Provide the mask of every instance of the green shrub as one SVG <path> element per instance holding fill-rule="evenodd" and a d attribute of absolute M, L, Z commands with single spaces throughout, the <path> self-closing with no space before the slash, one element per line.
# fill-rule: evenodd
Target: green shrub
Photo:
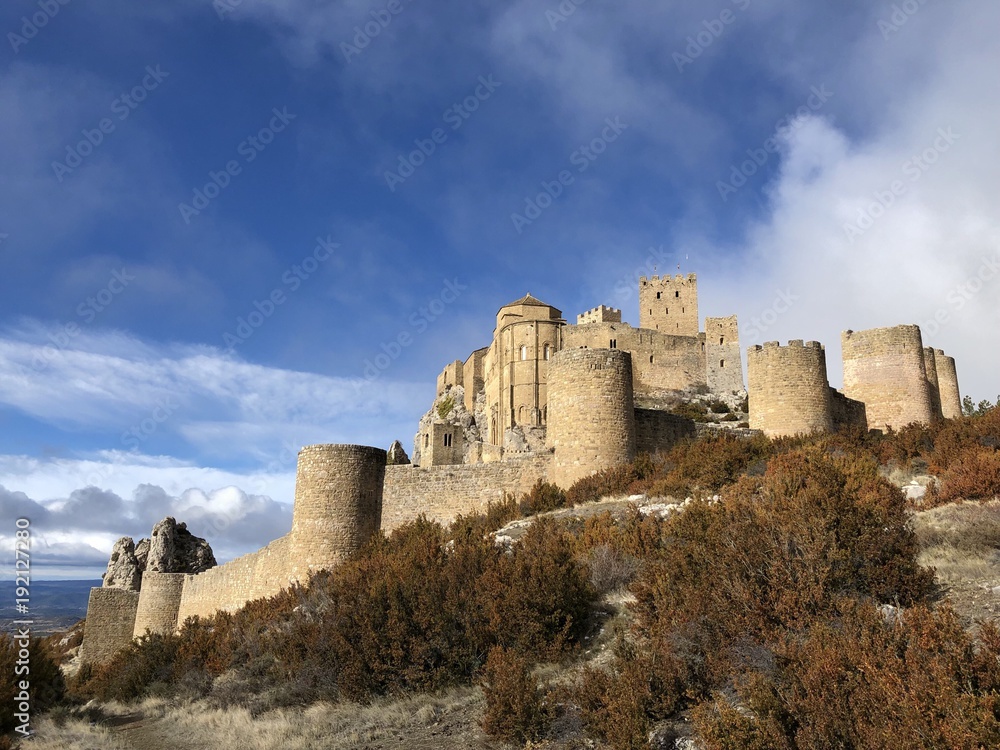
<path fill-rule="evenodd" d="M 558 509 L 566 506 L 567 500 L 566 493 L 555 485 L 544 482 L 540 478 L 528 493 L 523 495 L 519 507 L 520 512 L 522 516 L 534 515 Z"/>

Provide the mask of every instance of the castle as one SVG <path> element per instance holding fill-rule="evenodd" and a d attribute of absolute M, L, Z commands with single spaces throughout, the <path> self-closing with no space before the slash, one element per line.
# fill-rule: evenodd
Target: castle
<path fill-rule="evenodd" d="M 846 423 L 880 430 L 962 414 L 954 359 L 924 346 L 918 326 L 843 333 L 844 391 L 829 387 L 824 347 L 816 342 L 791 341 L 786 348 L 774 342 L 748 349 L 748 394 L 744 386 L 737 317 L 708 318 L 700 331 L 695 275 L 639 278 L 640 327 L 624 324 L 620 310 L 601 306 L 579 315 L 575 325 L 564 320 L 560 310 L 528 295 L 500 308 L 490 345 L 446 366 L 438 378 L 435 403 L 419 424 L 412 464 L 387 466 L 384 449 L 348 445 L 312 445 L 299 451 L 292 530 L 262 549 L 197 574 L 144 572 L 139 592 L 106 587 L 91 589 L 81 661 L 100 664 L 144 632 L 170 633 L 190 617 L 237 609 L 250 600 L 272 595 L 318 570 L 334 567 L 380 530 L 389 531 L 421 515 L 446 524 L 458 515 L 480 511 L 510 492 L 525 493 L 540 479 L 566 488 L 583 477 L 630 461 L 639 453 L 664 451 L 697 432 L 695 422 L 664 409 L 664 393 L 739 402 L 748 395 L 750 427 L 772 436 L 831 431 Z"/>

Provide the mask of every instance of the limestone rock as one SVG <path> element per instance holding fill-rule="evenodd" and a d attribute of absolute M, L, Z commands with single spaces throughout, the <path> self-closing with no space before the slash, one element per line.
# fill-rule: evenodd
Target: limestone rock
<path fill-rule="evenodd" d="M 136 550 L 132 537 L 122 537 L 114 545 L 108 564 L 107 570 L 103 575 L 103 587 L 109 587 L 120 588 L 136 592 L 140 591 L 141 576 L 143 568 L 139 563 L 136 556 Z"/>
<path fill-rule="evenodd" d="M 135 546 L 135 556 L 140 569 L 145 571 L 149 554 L 150 542 L 149 538 L 142 538 Z"/>
<path fill-rule="evenodd" d="M 396 440 L 391 445 L 387 455 L 387 465 L 405 465 L 410 464 L 410 460 L 405 451 L 400 441 Z"/>
<path fill-rule="evenodd" d="M 194 574 L 202 572 L 217 564 L 210 546 L 206 540 L 196 537 L 188 531 L 185 523 L 178 524 L 174 518 L 168 516 L 154 526 L 149 544 L 149 550 L 145 570 L 166 573 L 181 573 Z"/>

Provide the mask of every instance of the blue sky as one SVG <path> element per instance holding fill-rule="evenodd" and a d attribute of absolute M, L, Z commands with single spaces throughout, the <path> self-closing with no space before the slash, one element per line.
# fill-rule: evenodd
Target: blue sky
<path fill-rule="evenodd" d="M 656 269 L 699 273 L 702 315 L 739 314 L 744 346 L 773 339 L 821 339 L 827 346 L 831 380 L 840 381 L 840 330 L 920 322 L 927 342 L 957 357 L 963 393 L 996 398 L 1000 232 L 996 195 L 998 171 L 997 6 L 986 0 L 886 3 L 729 0 L 684 5 L 649 2 L 324 2 L 313 0 L 173 0 L 152 6 L 116 0 L 10 0 L 0 11 L 0 546 L 9 549 L 16 516 L 35 517 L 36 563 L 46 576 L 94 576 L 118 535 L 146 535 L 155 521 L 171 512 L 211 541 L 222 559 L 254 549 L 289 529 L 296 448 L 313 442 L 410 443 L 442 365 L 488 343 L 496 308 L 529 291 L 573 316 L 600 303 L 616 306 L 637 323 L 635 278 Z"/>

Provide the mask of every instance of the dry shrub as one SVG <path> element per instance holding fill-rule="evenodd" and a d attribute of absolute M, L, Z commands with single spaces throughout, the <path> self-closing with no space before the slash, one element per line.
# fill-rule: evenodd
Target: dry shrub
<path fill-rule="evenodd" d="M 582 720 L 590 732 L 607 742 L 614 750 L 640 750 L 648 747 L 647 737 L 654 721 L 668 717 L 681 706 L 684 682 L 686 678 L 684 664 L 660 643 L 640 653 L 634 645 L 621 637 L 616 644 L 616 658 L 612 672 L 593 668 L 585 668 L 578 684 L 571 690 L 570 697 L 580 708 Z"/>
<path fill-rule="evenodd" d="M 62 673 L 58 665 L 56 657 L 48 645 L 39 638 L 31 638 L 28 646 L 30 674 L 18 674 L 18 669 L 24 670 L 24 665 L 18 665 L 20 649 L 14 638 L 6 633 L 0 633 L 0 703 L 3 707 L 0 717 L 0 735 L 13 730 L 17 725 L 12 708 L 15 703 L 15 697 L 19 692 L 18 683 L 23 680 L 30 681 L 29 696 L 33 715 L 49 710 L 63 700 L 66 688 Z"/>
<path fill-rule="evenodd" d="M 670 522 L 661 559 L 647 567 L 636 586 L 637 613 L 646 627 L 668 631 L 683 623 L 699 623 L 721 645 L 745 633 L 765 638 L 778 629 L 800 627 L 833 611 L 836 596 L 853 594 L 906 603 L 924 598 L 930 591 L 934 576 L 916 565 L 917 543 L 908 525 L 903 494 L 863 466 L 859 475 L 818 450 L 801 451 L 775 458 L 762 478 L 746 477 L 730 489 L 719 504 L 696 503 Z"/>
<path fill-rule="evenodd" d="M 974 447 L 965 449 L 956 456 L 942 476 L 942 487 L 936 495 L 941 504 L 963 500 L 990 500 L 1000 496 L 1000 452 L 989 448 Z"/>
<path fill-rule="evenodd" d="M 539 479 L 528 494 L 523 495 L 519 505 L 519 509 L 522 516 L 535 515 L 565 507 L 567 500 L 565 492 L 555 485 L 546 483 Z"/>
<path fill-rule="evenodd" d="M 654 459 L 647 454 L 640 454 L 631 463 L 605 470 L 580 480 L 566 491 L 567 505 L 571 506 L 598 501 L 606 497 L 642 492 L 643 482 L 655 474 L 656 466 Z"/>
<path fill-rule="evenodd" d="M 517 652 L 495 646 L 489 653 L 483 673 L 483 688 L 486 706 L 481 726 L 486 733 L 505 741 L 522 744 L 541 739 L 552 719 L 545 708 L 536 679 L 531 675 L 529 661 Z"/>
<path fill-rule="evenodd" d="M 624 554 L 619 550 L 608 545 L 599 545 L 590 550 L 588 556 L 588 566 L 590 570 L 590 581 L 597 592 L 603 594 L 622 589 L 633 581 L 640 567 L 640 562 L 637 558 Z"/>
<path fill-rule="evenodd" d="M 433 690 L 473 680 L 493 645 L 516 649 L 529 659 L 553 658 L 574 647 L 584 632 L 595 593 L 571 538 L 551 519 L 539 519 L 509 553 L 478 533 L 478 521 L 459 524 L 449 532 L 423 518 L 397 529 L 389 538 L 377 536 L 360 555 L 333 570 L 317 574 L 306 587 L 296 587 L 271 599 L 252 602 L 235 614 L 220 613 L 208 620 L 190 619 L 178 635 L 149 635 L 118 654 L 110 663 L 84 672 L 75 685 L 78 695 L 125 701 L 139 699 L 154 686 L 156 691 L 208 692 L 212 679 L 229 672 L 214 694 L 218 704 L 239 704 L 252 710 L 345 697 L 363 702 L 380 695 Z M 266 687 L 259 700 L 252 695 Z"/>
<path fill-rule="evenodd" d="M 647 486 L 646 491 L 653 496 L 673 496 L 678 497 L 717 492 L 749 471 L 762 470 L 765 461 L 775 453 L 776 444 L 765 437 L 757 436 L 750 439 L 724 434 L 680 443 L 662 458 L 663 467 Z"/>
<path fill-rule="evenodd" d="M 815 749 L 836 747 L 979 748 L 1000 745 L 1000 632 L 993 625 L 983 626 L 978 647 L 949 608 L 935 612 L 921 606 L 905 611 L 901 618 L 889 619 L 874 606 L 851 606 L 839 624 L 816 624 L 804 638 L 788 638 L 777 650 L 777 668 L 766 674 L 758 672 L 739 684 L 737 703 L 721 697 L 694 710 L 695 727 L 707 750 L 733 750 L 745 748 Z"/>

